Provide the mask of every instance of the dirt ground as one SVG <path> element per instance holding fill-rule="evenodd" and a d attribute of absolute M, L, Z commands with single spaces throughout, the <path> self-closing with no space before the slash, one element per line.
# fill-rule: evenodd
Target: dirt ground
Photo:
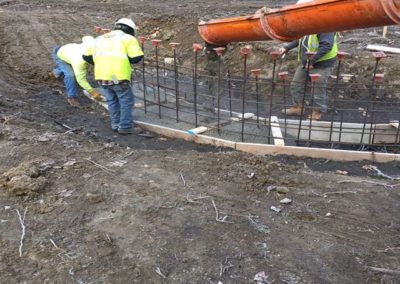
<path fill-rule="evenodd" d="M 94 34 L 93 27 L 97 25 L 110 27 L 118 17 L 134 17 L 143 34 L 159 33 L 160 38 L 183 42 L 188 49 L 182 51 L 181 58 L 190 58 L 190 44 L 200 40 L 196 32 L 197 19 L 248 14 L 265 5 L 265 1 L 136 1 L 56 1 L 0 0 L 0 274 L 0 283 L 251 283 L 258 272 L 265 272 L 265 283 L 400 283 L 400 182 L 379 176 L 373 166 L 392 177 L 400 176 L 400 164 L 345 163 L 285 157 L 262 157 L 155 136 L 151 138 L 136 136 L 118 137 L 109 129 L 107 112 L 82 97 L 84 106 L 78 110 L 67 105 L 62 84 L 48 75 L 53 65 L 50 54 L 53 46 L 79 40 L 82 35 Z M 374 64 L 360 49 L 360 35 L 347 45 L 366 62 L 353 70 L 361 75 Z M 393 58 L 392 64 L 385 67 L 395 81 L 399 58 Z M 18 213 L 24 218 L 25 231 L 21 257 L 19 250 L 22 231 Z M 273 47 L 277 43 L 260 43 L 258 52 Z M 235 65 L 233 51 L 227 57 L 230 64 Z M 372 29 L 370 39 L 379 38 Z M 70 131 L 59 124 L 71 126 L 74 131 Z"/>

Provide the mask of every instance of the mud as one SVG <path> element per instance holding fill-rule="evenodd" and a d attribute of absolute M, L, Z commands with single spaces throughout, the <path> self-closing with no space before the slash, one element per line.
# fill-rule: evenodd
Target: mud
<path fill-rule="evenodd" d="M 185 1 L 72 1 L 66 2 L 17 0 L 0 2 L 0 171 L 3 175 L 2 187 L 11 187 L 9 182 L 18 176 L 23 183 L 21 195 L 0 189 L 0 283 L 219 283 L 251 283 L 258 272 L 264 271 L 270 282 L 279 283 L 399 283 L 399 275 L 374 272 L 370 266 L 396 270 L 400 267 L 399 255 L 400 201 L 398 180 L 385 179 L 364 168 L 369 162 L 346 164 L 307 159 L 260 157 L 160 137 L 118 136 L 109 129 L 107 113 L 82 97 L 83 107 L 78 110 L 67 105 L 62 84 L 48 75 L 53 65 L 50 55 L 52 46 L 78 40 L 82 35 L 93 34 L 94 25 L 109 26 L 119 17 L 134 17 L 144 34 L 159 32 L 161 36 L 184 43 L 182 58 L 191 58 L 191 43 L 199 40 L 196 30 L 197 19 L 246 14 L 264 5 L 265 1 Z M 25 213 L 26 232 L 22 257 L 18 256 L 21 228 L 15 208 Z M 375 166 L 393 177 L 400 176 L 399 163 Z M 227 56 L 227 64 L 235 67 L 238 61 L 233 52 L 241 45 L 234 45 Z M 398 57 L 393 57 L 387 73 L 398 69 Z M 367 56 L 355 43 L 348 44 L 360 57 Z M 276 43 L 262 43 L 259 53 L 265 52 Z M 367 69 L 371 58 L 356 63 Z M 40 179 L 44 181 L 40 187 L 29 188 Z M 268 59 L 261 59 L 253 65 L 267 64 Z M 289 204 L 280 204 L 285 197 L 293 201 Z M 280 213 L 271 210 L 271 205 L 281 209 Z M 346 176 L 336 170 L 347 171 Z M 66 124 L 72 131 L 59 124 Z"/>

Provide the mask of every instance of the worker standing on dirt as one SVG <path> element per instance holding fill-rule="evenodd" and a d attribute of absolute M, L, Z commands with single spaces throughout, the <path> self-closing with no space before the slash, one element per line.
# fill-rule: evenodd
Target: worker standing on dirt
<path fill-rule="evenodd" d="M 131 65 L 141 61 L 144 54 L 135 36 L 136 25 L 131 19 L 123 18 L 115 22 L 115 29 L 108 33 L 98 37 L 95 42 L 94 48 L 90 49 L 84 57 L 89 62 L 94 64 L 95 80 L 99 83 L 103 90 L 108 105 L 111 121 L 111 126 L 112 130 L 122 135 L 127 134 L 138 133 L 142 130 L 138 128 L 133 128 L 133 115 L 134 97 L 131 84 Z"/>
<path fill-rule="evenodd" d="M 72 106 L 76 107 L 80 106 L 80 102 L 78 98 L 78 85 L 88 92 L 97 100 L 102 100 L 102 96 L 87 82 L 87 64 L 82 57 L 87 50 L 93 47 L 95 41 L 93 37 L 89 36 L 83 36 L 81 44 L 73 43 L 67 44 L 60 47 L 54 47 L 52 55 L 56 65 L 55 69 L 53 71 L 53 75 L 57 78 L 64 76 L 64 84 L 67 91 L 68 103 Z"/>
<path fill-rule="evenodd" d="M 294 106 L 282 111 L 288 115 L 298 116 L 302 115 L 304 90 L 304 85 L 300 83 L 305 81 L 310 79 L 306 78 L 307 74 L 308 58 L 305 52 L 316 52 L 310 62 L 310 74 L 320 74 L 314 96 L 314 104 L 311 115 L 309 115 L 307 119 L 320 120 L 323 113 L 327 111 L 327 85 L 328 79 L 336 62 L 336 58 L 338 50 L 338 46 L 337 42 L 336 33 L 332 32 L 330 33 L 324 33 L 305 36 L 299 40 L 291 42 L 281 49 L 281 53 L 283 54 L 297 47 L 298 49 L 298 59 L 301 64 L 298 67 L 296 71 L 292 82 L 290 88 Z M 299 0 L 297 4 L 308 2 L 310 0 Z"/>

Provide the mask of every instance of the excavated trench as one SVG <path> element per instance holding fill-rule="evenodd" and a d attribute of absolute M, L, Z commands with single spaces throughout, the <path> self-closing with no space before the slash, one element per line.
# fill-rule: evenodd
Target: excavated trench
<path fill-rule="evenodd" d="M 182 81 L 181 106 L 192 110 L 193 92 L 191 67 L 193 62 L 192 44 L 200 41 L 196 28 L 197 20 L 248 14 L 264 5 L 265 1 L 143 1 L 86 1 L 24 0 L 8 1 L 0 0 L 0 170 L 3 174 L 0 179 L 0 283 L 251 283 L 257 273 L 264 272 L 270 282 L 281 283 L 396 283 L 398 266 L 399 199 L 397 178 L 399 171 L 398 162 L 379 164 L 368 161 L 337 163 L 329 159 L 316 160 L 303 158 L 258 156 L 161 137 L 117 136 L 109 129 L 107 112 L 82 96 L 83 108 L 75 109 L 67 104 L 62 83 L 48 76 L 53 64 L 50 53 L 53 46 L 78 41 L 82 35 L 95 35 L 94 26 L 109 28 L 118 17 L 133 17 L 140 27 L 139 34 L 163 39 L 160 58 L 172 57 L 170 42 L 181 42 L 178 54 Z M 369 84 L 375 60 L 364 49 L 367 43 L 398 45 L 397 28 L 389 28 L 388 39 L 382 39 L 380 29 L 343 33 L 341 48 L 353 54 L 345 63 L 343 73 L 353 74 L 357 83 Z M 253 42 L 247 69 L 261 68 L 263 101 L 268 108 L 272 63 L 268 53 L 276 47 L 276 42 Z M 150 122 L 182 127 L 185 131 L 193 128 L 193 114 L 180 113 L 189 123 L 175 122 L 174 71 L 168 72 L 169 100 L 160 114 L 172 116 L 168 122 L 158 118 L 157 94 L 149 84 L 149 106 L 153 113 Z M 224 57 L 226 70 L 230 70 L 233 78 L 242 78 L 243 64 L 239 51 L 245 44 L 233 44 Z M 385 84 L 398 85 L 399 57 L 393 55 L 380 64 L 379 73 L 385 73 Z M 249 74 L 248 89 L 252 101 L 245 108 L 254 113 L 256 108 L 254 79 Z M 365 86 L 362 93 L 345 90 L 353 100 L 352 110 L 357 109 L 368 91 Z M 26 207 L 26 233 L 20 258 L 21 225 L 15 209 L 23 214 Z M 297 65 L 295 55 L 289 55 L 278 68 L 292 73 Z M 241 83 L 237 82 L 234 97 L 239 104 L 232 111 L 241 112 Z M 138 97 L 142 89 L 139 64 L 134 85 Z M 151 43 L 146 44 L 146 54 L 149 66 L 154 57 Z M 205 76 L 199 77 L 199 93 L 207 92 Z M 135 111 L 139 118 L 150 119 L 141 108 Z M 205 57 L 199 57 L 199 71 L 203 73 Z M 213 136 L 217 137 L 214 115 L 206 124 L 214 124 Z M 224 109 L 230 109 L 225 95 L 223 102 Z M 396 91 L 387 93 L 394 99 L 398 99 Z M 269 116 L 269 110 L 264 108 L 261 116 Z M 279 203 L 284 199 L 291 199 L 291 204 Z M 272 114 L 280 115 L 278 104 Z M 363 119 L 362 112 L 357 112 L 356 119 Z M 381 116 L 381 123 L 393 118 Z M 378 170 L 390 176 L 391 180 L 379 174 Z M 275 98 L 282 99 L 283 94 L 278 92 Z M 155 72 L 148 67 L 149 77 Z M 211 113 L 199 110 L 206 117 Z M 266 2 L 277 7 L 276 1 Z M 68 129 L 54 121 L 73 128 Z M 161 100 L 165 91 L 161 88 Z M 40 186 L 32 187 L 36 181 Z"/>

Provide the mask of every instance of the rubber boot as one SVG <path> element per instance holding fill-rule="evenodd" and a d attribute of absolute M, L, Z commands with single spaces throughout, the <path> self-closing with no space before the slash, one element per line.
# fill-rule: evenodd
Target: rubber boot
<path fill-rule="evenodd" d="M 302 109 L 303 105 L 300 103 L 298 103 L 294 105 L 294 106 L 287 109 L 286 110 L 286 115 L 293 116 L 301 116 L 302 114 Z M 285 114 L 285 110 L 282 110 L 282 113 Z"/>

